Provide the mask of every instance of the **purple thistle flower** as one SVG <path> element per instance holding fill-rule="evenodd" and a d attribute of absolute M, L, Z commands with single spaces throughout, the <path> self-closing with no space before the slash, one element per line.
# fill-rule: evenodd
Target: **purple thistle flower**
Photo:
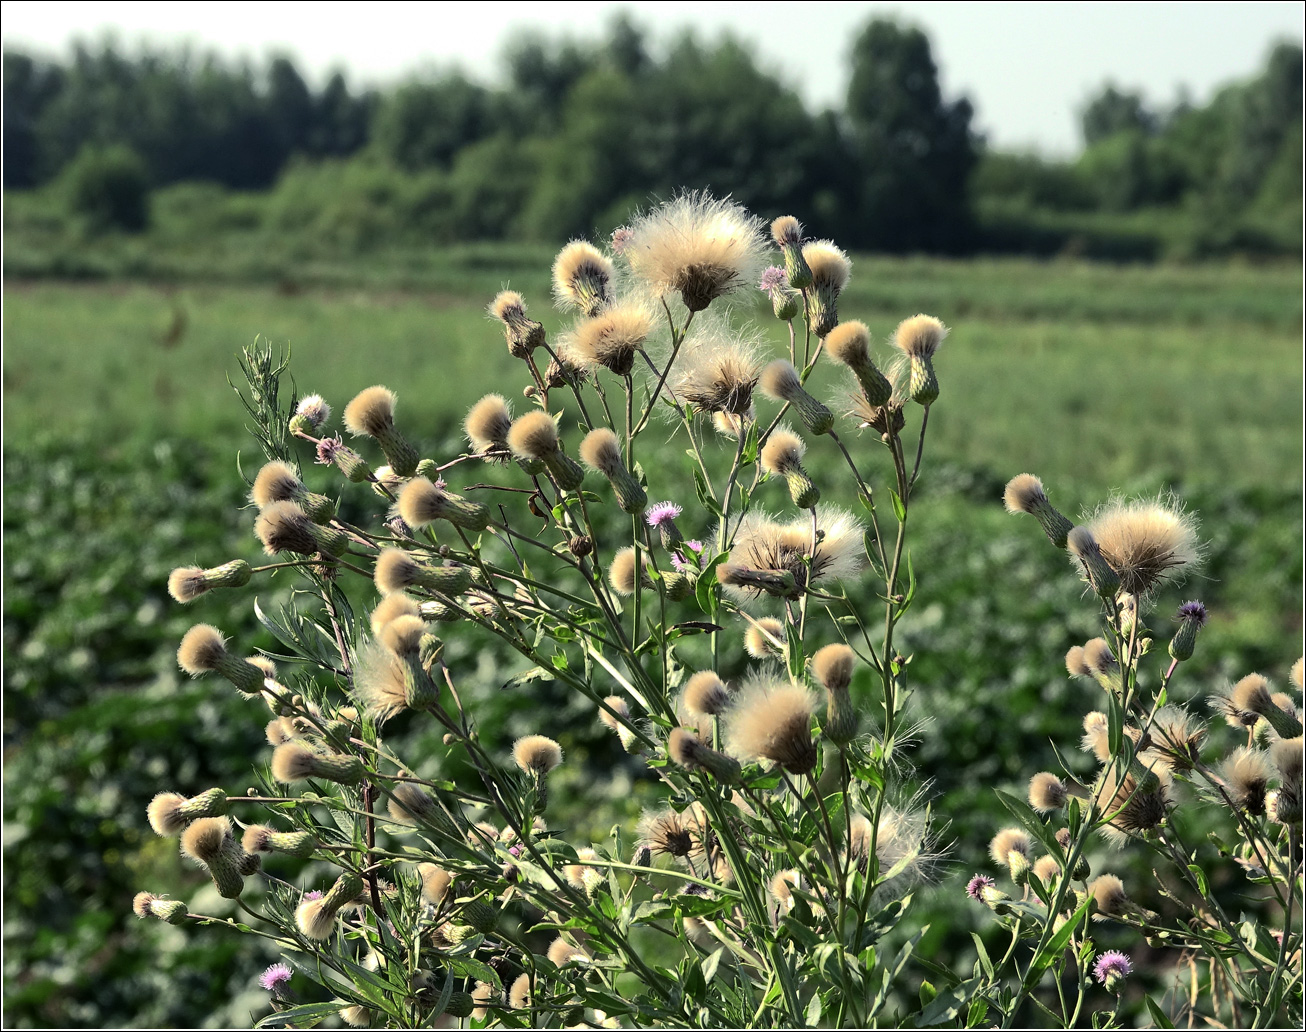
<path fill-rule="evenodd" d="M 293 973 L 291 968 L 286 963 L 275 963 L 267 968 L 265 972 L 258 979 L 259 985 L 265 990 L 278 994 L 291 978 Z"/>
<path fill-rule="evenodd" d="M 520 858 L 523 851 L 522 847 L 518 845 L 514 845 L 509 848 L 508 852 L 515 858 Z"/>
<path fill-rule="evenodd" d="M 445 490 L 447 487 L 447 483 L 442 475 L 438 475 L 434 483 L 435 487 L 440 490 Z"/>
<path fill-rule="evenodd" d="M 1177 618 L 1182 621 L 1195 623 L 1197 627 L 1203 626 L 1207 620 L 1208 615 L 1207 610 L 1203 603 L 1197 600 L 1192 600 L 1182 604 L 1178 611 Z"/>
<path fill-rule="evenodd" d="M 317 464 L 329 465 L 333 463 L 339 450 L 345 446 L 343 440 L 338 434 L 333 437 L 324 437 L 317 444 L 316 460 Z"/>
<path fill-rule="evenodd" d="M 650 507 L 646 514 L 646 521 L 649 527 L 657 528 L 676 519 L 683 511 L 680 506 L 670 501 L 656 503 Z"/>
<path fill-rule="evenodd" d="M 1130 974 L 1132 970 L 1132 964 L 1128 956 L 1118 951 L 1111 950 L 1105 952 L 1099 956 L 1094 966 L 1094 976 L 1098 981 L 1109 989 L 1113 989 L 1114 983 Z"/>
<path fill-rule="evenodd" d="M 759 289 L 769 293 L 787 285 L 787 276 L 784 268 L 777 266 L 771 266 L 763 271 L 759 284 Z"/>
<path fill-rule="evenodd" d="M 995 887 L 996 883 L 992 878 L 984 875 L 976 874 L 968 883 L 965 890 L 967 895 L 971 898 L 977 901 L 983 901 L 983 893 L 986 889 Z"/>
<path fill-rule="evenodd" d="M 698 570 L 701 566 L 702 561 L 703 543 L 697 540 L 683 541 L 678 550 L 672 553 L 670 562 L 676 572 L 683 572 L 687 569 Z"/>
<path fill-rule="evenodd" d="M 319 890 L 310 890 L 304 894 L 304 900 L 314 900 L 321 899 L 325 893 Z"/>

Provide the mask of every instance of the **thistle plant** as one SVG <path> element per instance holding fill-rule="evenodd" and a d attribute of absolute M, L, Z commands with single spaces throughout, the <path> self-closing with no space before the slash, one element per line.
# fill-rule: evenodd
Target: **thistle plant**
<path fill-rule="evenodd" d="M 1058 515 L 1034 477 L 1007 492 L 1012 511 L 1030 512 L 1075 560 L 1106 608 L 1107 637 L 1074 658 L 1105 695 L 1088 746 L 1103 767 L 1094 781 L 1045 772 L 991 850 L 1013 893 L 978 875 L 967 890 L 1013 929 L 1012 949 L 998 965 L 984 957 L 969 981 L 914 953 L 923 927 L 889 950 L 884 937 L 910 917 L 914 891 L 937 867 L 940 833 L 910 769 L 910 664 L 896 633 L 918 590 L 908 544 L 931 412 L 947 370 L 943 323 L 919 314 L 876 337 L 864 322 L 839 324 L 838 302 L 852 263 L 832 241 L 807 241 L 796 218 L 764 223 L 732 202 L 689 192 L 638 217 L 604 248 L 573 240 L 552 263 L 553 298 L 571 324 L 553 339 L 513 290 L 488 301 L 521 381 L 466 404 L 466 450 L 431 455 L 389 386 L 368 385 L 342 406 L 347 447 L 322 396 L 282 398 L 288 362 L 261 345 L 244 352 L 245 404 L 267 462 L 253 484 L 251 530 L 271 561 L 216 556 L 174 572 L 168 587 L 179 604 L 218 593 L 252 606 L 277 648 L 261 656 L 202 623 L 184 637 L 177 660 L 194 677 L 216 672 L 247 699 L 268 742 L 247 792 L 216 788 L 189 799 L 160 786 L 149 820 L 206 871 L 241 923 L 142 891 L 135 913 L 176 924 L 215 923 L 266 939 L 281 955 L 260 981 L 270 994 L 263 1027 L 309 1026 L 332 1016 L 355 1026 L 580 1027 L 855 1027 L 1010 1022 L 1043 999 L 1039 979 L 1067 967 L 1115 993 L 1131 974 L 1127 955 L 1094 952 L 1092 917 L 1124 921 L 1189 951 L 1217 942 L 1221 989 L 1243 1000 L 1263 986 L 1275 1014 L 1300 968 L 1300 939 L 1290 928 L 1300 851 L 1289 816 L 1300 795 L 1300 717 L 1251 684 L 1220 703 L 1237 719 L 1248 750 L 1207 767 L 1195 723 L 1165 702 L 1176 665 L 1196 648 L 1199 615 L 1184 615 L 1164 680 L 1152 691 L 1137 676 L 1151 640 L 1142 619 L 1151 586 L 1196 557 L 1191 525 L 1181 511 L 1109 507 L 1080 529 Z M 1252 881 L 1282 895 L 1285 928 L 1277 954 L 1211 904 L 1204 923 L 1155 925 L 1139 890 L 1085 870 L 1085 844 L 1097 832 L 1149 846 L 1181 869 L 1182 890 L 1197 907 L 1195 847 L 1169 828 L 1176 781 L 1193 782 L 1233 810 Z M 578 706 L 637 766 L 658 802 L 599 842 L 568 826 L 566 816 L 597 806 L 598 787 L 568 775 L 568 717 Z M 527 704 L 534 685 L 554 681 L 577 706 L 537 708 L 530 734 L 503 737 L 478 711 L 485 677 L 452 642 L 475 633 L 521 659 L 511 688 Z M 730 306 L 761 282 L 785 343 L 739 325 Z M 808 386 L 826 355 L 848 368 L 840 394 L 821 399 Z M 404 728 L 437 728 L 438 749 L 405 749 Z M 685 463 L 652 462 L 670 432 L 684 447 Z M 274 610 L 257 596 L 290 578 L 291 602 Z"/>

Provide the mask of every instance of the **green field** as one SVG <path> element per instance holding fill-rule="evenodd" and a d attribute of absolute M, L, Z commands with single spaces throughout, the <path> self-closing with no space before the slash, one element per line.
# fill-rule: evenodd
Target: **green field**
<path fill-rule="evenodd" d="M 143 809 L 154 791 L 245 786 L 251 764 L 266 760 L 261 727 L 244 706 L 208 683 L 183 681 L 174 666 L 175 644 L 189 623 L 209 619 L 250 646 L 266 644 L 245 602 L 204 600 L 181 613 L 163 590 L 171 566 L 257 554 L 234 457 L 240 449 L 248 470 L 259 460 L 227 378 L 239 383 L 235 353 L 257 335 L 292 348 L 295 385 L 342 406 L 359 388 L 382 382 L 399 391 L 401 427 L 432 456 L 454 456 L 462 412 L 489 389 L 516 396 L 525 382 L 483 306 L 505 282 L 522 291 L 553 334 L 566 324 L 548 305 L 546 249 L 457 249 L 413 267 L 392 256 L 368 269 L 297 266 L 295 275 L 238 283 L 219 269 L 174 283 L 9 281 L 5 290 L 5 864 L 5 1010 L 14 1024 L 242 1023 L 264 998 L 249 981 L 263 960 L 235 939 L 140 925 L 129 914 L 130 895 L 145 884 L 189 898 L 203 880 L 147 829 Z M 921 591 L 902 638 L 916 657 L 919 783 L 929 783 L 935 813 L 951 822 L 952 859 L 929 906 L 946 916 L 1000 817 L 991 790 L 1018 786 L 1055 745 L 1072 752 L 1081 714 L 1094 703 L 1060 666 L 1066 648 L 1096 632 L 1080 584 L 1033 526 L 1001 512 L 1001 485 L 1015 472 L 1038 472 L 1061 509 L 1075 514 L 1116 490 L 1145 494 L 1173 488 L 1199 513 L 1209 554 L 1202 576 L 1157 598 L 1158 634 L 1181 598 L 1202 597 L 1214 615 L 1176 692 L 1196 706 L 1222 679 L 1259 669 L 1279 685 L 1302 648 L 1302 373 L 1300 268 L 1294 266 L 1112 267 L 1072 263 L 903 261 L 861 259 L 839 309 L 886 339 L 899 319 L 926 310 L 953 328 L 936 362 L 943 393 L 934 411 L 913 552 Z M 618 775 L 610 810 L 572 819 L 598 836 L 647 796 L 646 778 L 588 726 L 565 741 L 579 778 Z M 472 640 L 450 646 L 481 707 L 487 734 L 519 726 L 512 702 L 496 690 L 508 660 Z M 668 481 L 686 460 L 671 446 L 643 462 Z M 969 948 L 966 918 L 949 915 L 931 932 Z M 814 445 L 812 474 L 833 485 L 837 466 Z M 863 437 L 855 446 L 875 471 L 877 442 Z M 815 394 L 835 397 L 838 379 L 823 376 Z M 329 484 L 325 471 L 307 466 L 312 488 Z M 566 698 L 534 699 L 566 715 Z M 771 333 L 767 308 L 750 312 Z"/>

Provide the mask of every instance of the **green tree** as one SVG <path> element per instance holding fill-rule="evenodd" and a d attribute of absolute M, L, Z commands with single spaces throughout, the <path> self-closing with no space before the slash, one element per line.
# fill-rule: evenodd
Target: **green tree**
<path fill-rule="evenodd" d="M 1160 119 L 1156 114 L 1148 109 L 1141 94 L 1118 90 L 1114 84 L 1108 84 L 1086 104 L 1080 115 L 1081 130 L 1086 146 L 1091 146 L 1120 132 L 1131 131 L 1146 135 L 1154 133 L 1159 129 Z"/>
<path fill-rule="evenodd" d="M 121 144 L 103 148 L 88 145 L 67 169 L 64 178 L 71 210 L 83 219 L 90 230 L 97 232 L 114 229 L 135 233 L 144 230 L 149 222 L 149 180 L 145 164 L 135 152 Z"/>
<path fill-rule="evenodd" d="M 411 171 L 431 167 L 447 168 L 461 149 L 489 135 L 492 129 L 490 97 L 487 90 L 459 75 L 449 75 L 434 83 L 410 82 L 385 99 L 376 115 L 373 133 L 375 144 L 386 157 L 401 168 Z"/>
<path fill-rule="evenodd" d="M 976 142 L 970 130 L 973 107 L 965 98 L 950 102 L 943 100 L 928 39 L 921 30 L 889 21 L 873 20 L 854 41 L 846 112 L 851 157 L 854 162 L 856 233 L 844 238 L 854 245 L 889 251 L 959 251 L 968 246 L 972 233 L 967 184 L 976 160 Z"/>

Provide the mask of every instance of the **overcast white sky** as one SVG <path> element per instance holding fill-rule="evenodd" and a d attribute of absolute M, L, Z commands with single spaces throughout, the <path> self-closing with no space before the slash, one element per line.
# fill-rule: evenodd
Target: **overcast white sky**
<path fill-rule="evenodd" d="M 125 45 L 188 43 L 226 55 L 261 59 L 273 52 L 290 53 L 310 80 L 320 83 L 331 70 L 343 67 L 357 84 L 382 84 L 415 72 L 457 65 L 484 82 L 496 81 L 496 57 L 509 34 L 527 29 L 583 37 L 600 35 L 615 11 L 626 10 L 660 42 L 688 26 L 709 39 L 728 32 L 751 43 L 760 63 L 796 86 L 812 106 L 838 104 L 846 84 L 848 49 L 858 29 L 869 17 L 895 15 L 928 31 L 948 95 L 968 94 L 978 110 L 977 126 L 998 146 L 1039 148 L 1047 153 L 1071 153 L 1078 147 L 1076 108 L 1107 79 L 1142 91 L 1156 103 L 1170 103 L 1182 89 L 1197 103 L 1206 100 L 1218 85 L 1256 73 L 1275 38 L 1302 40 L 1306 3 L 973 3 L 905 0 L 895 3 L 576 3 L 259 3 L 25 2 L 5 0 L 1 30 L 5 44 L 54 55 L 66 54 L 73 40 L 96 41 L 110 31 Z"/>

